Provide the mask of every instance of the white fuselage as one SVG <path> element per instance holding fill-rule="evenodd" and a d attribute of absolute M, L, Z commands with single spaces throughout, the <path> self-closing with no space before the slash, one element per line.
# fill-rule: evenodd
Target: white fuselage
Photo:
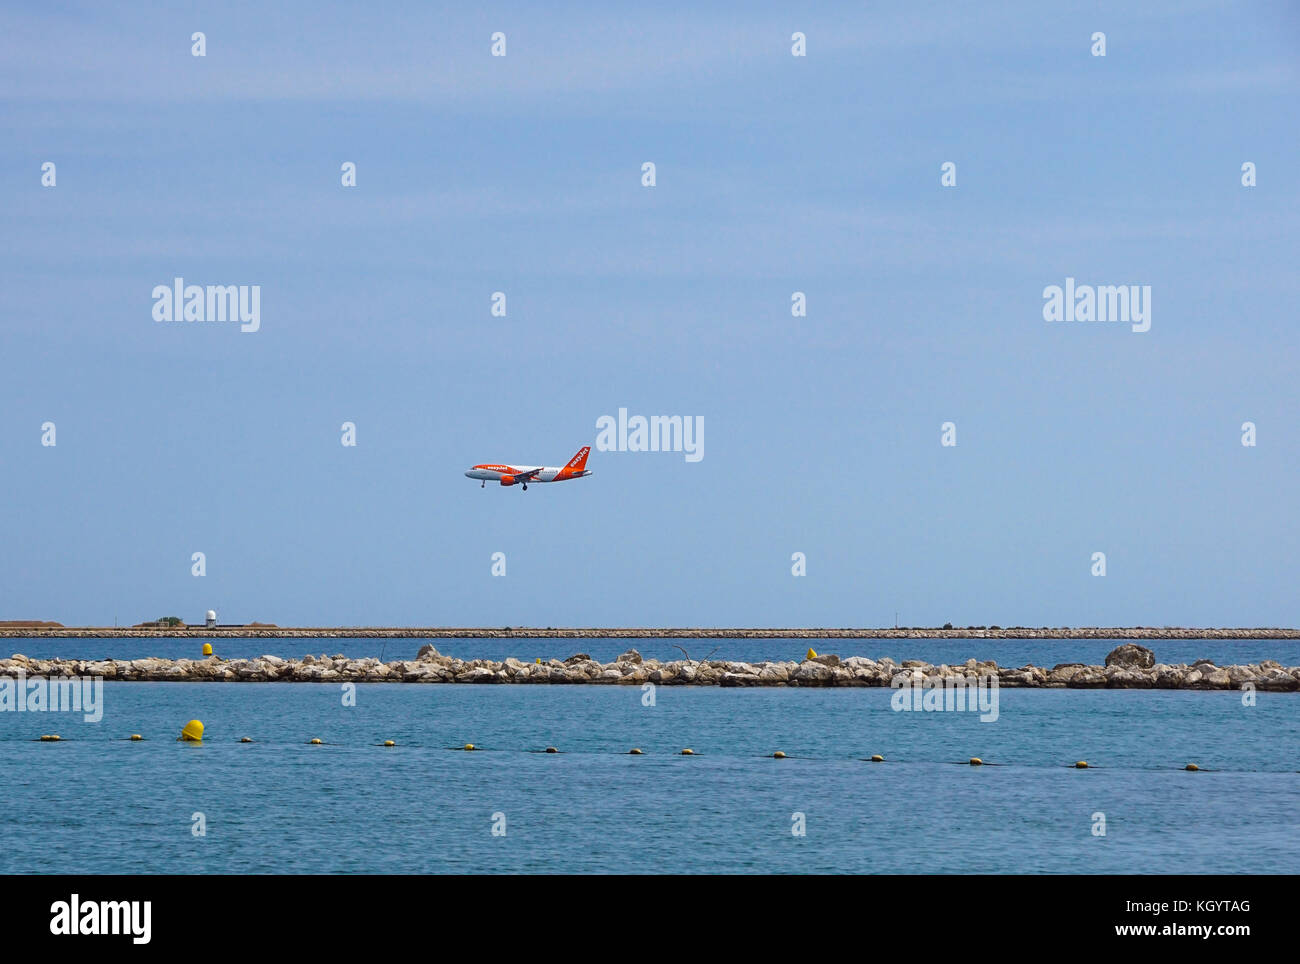
<path fill-rule="evenodd" d="M 584 467 L 591 447 L 587 446 L 579 450 L 564 467 L 518 465 L 499 463 L 482 463 L 474 465 L 464 473 L 469 478 L 482 481 L 494 481 L 503 486 L 512 486 L 517 484 L 526 489 L 530 482 L 547 483 L 585 477 L 593 474 Z"/>
<path fill-rule="evenodd" d="M 492 466 L 477 466 L 465 472 L 467 478 L 489 481 L 498 481 L 506 477 L 517 478 L 525 475 L 540 467 L 523 465 L 519 466 L 496 465 Z M 535 482 L 544 483 L 555 482 L 564 470 L 562 467 L 554 467 L 542 466 L 535 476 L 528 476 L 526 480 L 529 484 Z M 589 476 L 593 474 L 591 470 L 581 470 L 568 473 L 558 481 Z"/>
<path fill-rule="evenodd" d="M 480 480 L 497 481 L 506 476 L 516 476 L 528 473 L 538 466 L 510 466 L 478 467 L 464 472 L 467 477 Z M 536 476 L 528 478 L 528 482 L 553 482 L 562 469 L 556 467 L 549 467 L 543 466 Z"/>

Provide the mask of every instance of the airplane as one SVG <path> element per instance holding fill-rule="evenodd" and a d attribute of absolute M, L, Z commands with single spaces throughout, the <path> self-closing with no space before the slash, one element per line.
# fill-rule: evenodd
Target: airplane
<path fill-rule="evenodd" d="M 499 481 L 501 486 L 521 485 L 523 490 L 527 490 L 529 482 L 545 483 L 562 481 L 589 476 L 594 473 L 584 468 L 591 448 L 587 446 L 579 450 L 563 468 L 543 466 L 514 466 L 502 464 L 477 464 L 463 474 L 470 478 L 482 480 L 481 488 L 485 486 L 488 480 Z"/>

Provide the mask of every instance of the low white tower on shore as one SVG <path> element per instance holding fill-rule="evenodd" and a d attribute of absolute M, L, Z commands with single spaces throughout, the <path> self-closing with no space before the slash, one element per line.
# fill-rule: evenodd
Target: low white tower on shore
<path fill-rule="evenodd" d="M 205 624 L 206 628 L 215 628 L 216 625 L 217 615 L 214 610 L 207 610 L 205 618 Z"/>

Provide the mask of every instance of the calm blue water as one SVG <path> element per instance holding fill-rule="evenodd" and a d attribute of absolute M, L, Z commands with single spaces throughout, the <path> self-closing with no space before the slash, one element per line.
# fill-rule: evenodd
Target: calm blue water
<path fill-rule="evenodd" d="M 877 658 L 920 659 L 933 663 L 960 663 L 969 658 L 996 660 L 1001 666 L 1043 665 L 1049 667 L 1062 662 L 1102 664 L 1107 653 L 1125 640 L 998 640 L 976 639 L 936 640 L 776 640 L 440 639 L 307 638 L 299 639 L 213 639 L 215 652 L 230 659 L 270 654 L 285 657 L 340 653 L 356 658 L 412 659 L 424 643 L 432 643 L 440 652 L 464 659 L 483 658 L 499 660 L 512 656 L 523 660 L 565 658 L 581 651 L 605 662 L 634 647 L 646 658 L 669 660 L 684 658 L 674 642 L 686 648 L 692 659 L 703 659 L 716 647 L 715 660 L 801 660 L 809 645 L 821 652 Z M 0 653 L 18 653 L 40 658 L 131 659 L 151 656 L 200 658 L 203 639 L 0 639 Z M 1203 657 L 1224 665 L 1274 659 L 1285 665 L 1300 664 L 1300 641 L 1280 640 L 1249 641 L 1194 640 L 1190 641 L 1157 641 L 1150 645 L 1161 663 L 1190 663 Z"/>
<path fill-rule="evenodd" d="M 343 707 L 339 685 L 107 683 L 104 721 L 92 725 L 71 714 L 0 712 L 0 872 L 748 872 L 1295 872 L 1300 854 L 1300 696 L 1262 693 L 1250 708 L 1233 692 L 1001 690 L 999 721 L 982 724 L 974 713 L 893 713 L 888 690 L 658 688 L 656 706 L 643 707 L 638 687 L 546 686 L 358 685 L 356 707 Z M 179 726 L 195 716 L 208 726 L 202 746 L 176 743 Z M 207 837 L 190 834 L 193 813 L 206 814 Z M 790 834 L 795 811 L 806 814 L 806 837 Z M 1107 836 L 1092 836 L 1093 813 L 1106 814 Z M 505 813 L 506 837 L 491 835 L 492 814 Z M 486 749 L 475 754 L 445 749 L 468 741 Z M 46 732 L 60 732 L 66 743 L 31 742 Z M 1066 766 L 1079 758 L 1101 768 L 1078 772 Z M 1220 772 L 1183 773 L 1189 760 Z M 1001 766 L 956 765 L 974 755 Z M 888 757 L 883 765 L 859 761 L 874 752 Z M 149 738 L 141 744 L 123 740 L 134 731 Z M 766 758 L 779 748 L 791 759 Z M 564 753 L 536 753 L 549 744 Z"/>

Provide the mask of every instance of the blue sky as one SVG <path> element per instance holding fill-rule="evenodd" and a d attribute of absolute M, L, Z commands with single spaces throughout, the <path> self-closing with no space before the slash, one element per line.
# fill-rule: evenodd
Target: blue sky
<path fill-rule="evenodd" d="M 663 4 L 618 11 L 601 4 L 354 7 L 328 4 L 49 5 L 0 11 L 0 251 L 0 618 L 123 625 L 164 614 L 311 625 L 891 625 L 977 624 L 1297 625 L 1298 215 L 1300 13 L 1290 3 L 903 4 Z M 461 473 L 477 461 L 563 464 L 617 410 L 704 418 L 704 459 L 689 464 L 680 453 L 592 452 L 593 478 L 561 485 L 482 490 Z M 153 322 L 151 290 L 179 275 L 191 283 L 261 285 L 261 327 Z M 1043 321 L 1043 288 L 1078 282 L 1152 285 L 1152 328 Z M 808 317 L 791 317 L 791 292 L 807 293 Z M 489 315 L 491 292 L 507 293 L 507 317 Z M 807 57 L 790 56 L 792 32 L 807 34 Z M 357 187 L 340 186 L 342 162 L 357 164 Z M 957 187 L 940 186 L 942 162 L 957 164 Z M 940 446 L 942 422 L 957 423 L 957 446 Z M 340 445 L 342 422 L 357 424 L 357 447 Z M 492 32 L 507 34 L 507 56 L 490 56 Z M 206 33 L 207 56 L 190 56 L 192 32 Z M 57 164 L 57 187 L 41 187 L 43 162 Z M 807 576 L 791 576 L 791 553 L 806 553 Z M 1258 445 L 1240 445 L 1245 420 L 1257 423 Z M 1090 55 L 1093 32 L 1106 32 L 1107 56 Z M 641 186 L 642 162 L 656 163 L 657 186 Z M 507 577 L 490 575 L 495 551 L 506 552 Z M 206 553 L 207 576 L 190 575 L 194 551 Z M 43 422 L 56 423 L 57 446 L 41 446 Z M 1240 184 L 1245 161 L 1257 165 L 1257 187 Z M 1090 574 L 1095 551 L 1107 555 L 1106 577 Z"/>

